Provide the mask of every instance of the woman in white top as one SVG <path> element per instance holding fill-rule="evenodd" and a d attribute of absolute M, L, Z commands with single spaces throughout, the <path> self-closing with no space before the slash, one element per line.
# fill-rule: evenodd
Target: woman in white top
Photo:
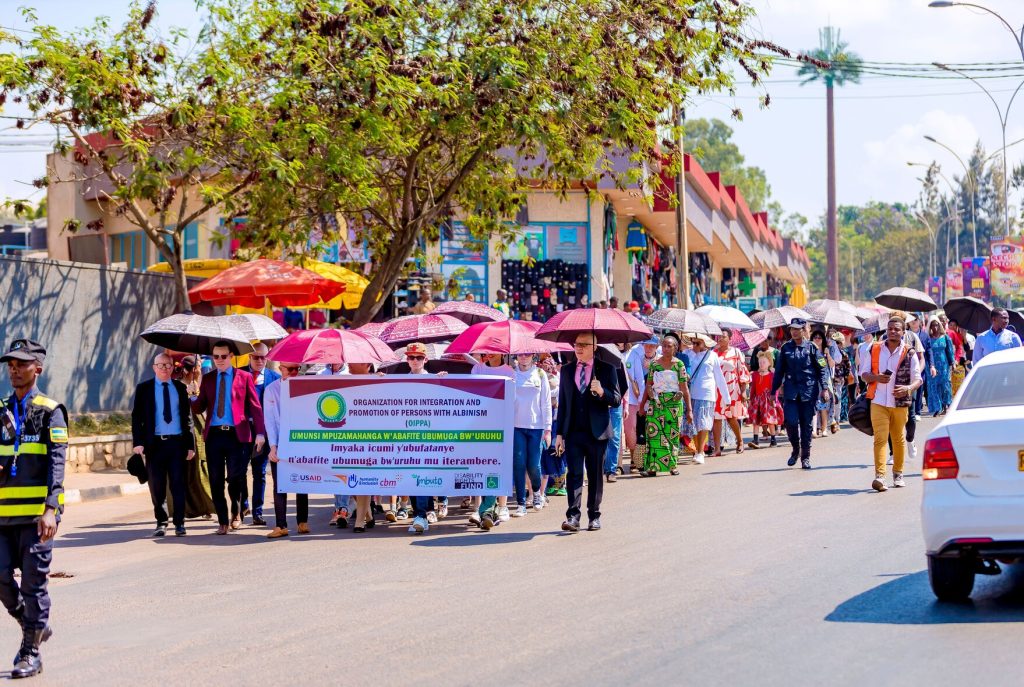
<path fill-rule="evenodd" d="M 469 523 L 488 529 L 501 522 L 507 522 L 510 518 L 510 514 L 507 504 L 507 496 L 499 497 L 474 497 L 469 502 L 470 507 L 476 506 L 469 516 Z M 481 355 L 482 361 L 473 366 L 470 374 L 479 375 L 494 375 L 514 378 L 515 370 L 505 362 L 505 355 L 488 353 Z M 461 505 L 464 509 L 467 505 L 466 498 Z"/>
<path fill-rule="evenodd" d="M 513 481 L 518 507 L 512 515 L 517 518 L 526 515 L 527 507 L 526 477 L 529 476 L 534 508 L 538 510 L 544 506 L 540 473 L 542 449 L 551 443 L 552 408 L 551 403 L 551 389 L 546 374 L 536 366 L 534 354 L 522 354 L 517 356 L 518 369 L 514 373 L 515 392 L 514 413 Z"/>
<path fill-rule="evenodd" d="M 685 424 L 682 434 L 694 437 L 695 452 L 694 461 L 698 464 L 704 464 L 708 436 L 714 425 L 715 407 L 719 393 L 724 398 L 729 397 L 729 389 L 717 354 L 710 347 L 716 343 L 705 335 L 699 334 L 691 338 L 693 348 L 685 352 L 688 371 L 690 378 L 690 393 L 692 404 L 693 421 Z"/>

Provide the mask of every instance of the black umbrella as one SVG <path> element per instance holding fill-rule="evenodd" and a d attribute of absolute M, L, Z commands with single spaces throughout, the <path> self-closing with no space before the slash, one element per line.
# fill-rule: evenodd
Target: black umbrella
<path fill-rule="evenodd" d="M 1010 326 L 1020 335 L 1024 335 L 1024 314 L 1020 313 L 1019 311 L 1007 309 L 1007 314 L 1008 312 Z"/>
<path fill-rule="evenodd" d="M 788 327 L 791 321 L 795 319 L 809 320 L 813 319 L 809 313 L 801 309 L 794 306 L 782 306 L 777 308 L 773 308 L 750 316 L 752 321 L 763 329 L 773 329 L 781 327 Z"/>
<path fill-rule="evenodd" d="M 955 320 L 959 326 L 972 333 L 977 334 L 989 329 L 991 325 L 991 316 L 992 308 L 982 300 L 972 297 L 957 297 L 946 302 L 943 308 L 950 320 Z"/>
<path fill-rule="evenodd" d="M 889 308 L 910 312 L 930 312 L 937 309 L 938 305 L 928 294 L 915 289 L 904 287 L 897 287 L 886 290 L 875 296 L 875 300 L 878 304 Z"/>

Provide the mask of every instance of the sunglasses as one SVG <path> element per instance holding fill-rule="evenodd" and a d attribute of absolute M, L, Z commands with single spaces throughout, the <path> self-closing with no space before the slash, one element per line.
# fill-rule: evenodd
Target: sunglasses
<path fill-rule="evenodd" d="M 423 361 L 426 359 L 425 356 L 407 356 L 407 360 L 410 361 Z"/>
<path fill-rule="evenodd" d="M 595 345 L 591 343 L 577 342 L 576 342 L 572 345 L 576 348 L 584 348 Z"/>
<path fill-rule="evenodd" d="M 253 360 L 265 360 L 267 356 L 263 356 L 252 354 L 248 356 Z"/>
<path fill-rule="evenodd" d="M 215 360 L 223 360 L 228 359 L 232 357 L 230 354 L 213 354 L 212 357 Z"/>
<path fill-rule="evenodd" d="M 299 366 L 287 366 L 281 365 L 280 368 L 281 370 L 286 371 L 290 373 L 294 373 L 299 371 Z"/>

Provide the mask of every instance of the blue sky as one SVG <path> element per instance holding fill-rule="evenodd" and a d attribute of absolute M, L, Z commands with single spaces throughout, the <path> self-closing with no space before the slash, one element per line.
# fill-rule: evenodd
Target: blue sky
<path fill-rule="evenodd" d="M 927 133 L 966 156 L 979 137 L 990 152 L 1001 147 L 1000 129 L 994 105 L 972 84 L 962 80 L 930 81 L 866 77 L 860 85 L 850 85 L 836 92 L 838 203 L 859 204 L 874 200 L 911 202 L 918 194 L 920 169 L 909 168 L 905 162 L 938 160 L 949 177 L 960 172 L 960 166 L 952 156 L 922 138 Z M 1014 41 L 993 17 L 963 8 L 928 9 L 928 0 L 750 0 L 759 13 L 751 25 L 753 33 L 797 51 L 815 47 L 820 27 L 830 24 L 840 28 L 851 49 L 866 60 L 912 62 L 1002 62 L 1022 59 Z M 735 98 L 725 95 L 697 99 L 686 111 L 689 117 L 717 117 L 729 122 L 748 163 L 766 170 L 775 198 L 788 210 L 817 218 L 825 207 L 825 89 L 819 85 L 798 86 L 791 69 L 777 67 L 767 83 L 772 103 L 766 110 L 757 106 L 758 91 L 742 86 Z M 24 196 L 34 190 L 24 184 L 43 174 L 45 158 L 32 138 L 14 139 L 15 131 L 0 131 L 0 197 Z M 35 3 L 40 20 L 68 29 L 89 24 L 97 14 L 122 19 L 129 4 L 126 0 L 41 0 Z M 158 26 L 196 26 L 195 5 L 191 0 L 164 0 L 158 4 Z M 980 0 L 1018 27 L 1024 22 L 1024 3 L 1019 0 Z M 1011 113 L 1007 135 L 1010 142 L 1024 137 L 1024 100 L 1022 96 Z M 22 27 L 17 11 L 24 0 L 0 0 L 0 25 Z M 1003 108 L 1016 83 L 1001 80 L 987 83 Z M 1024 160 L 1024 146 L 1011 148 L 1010 164 Z M 733 107 L 744 109 L 743 122 L 729 120 Z M 0 120 L 0 130 L 10 125 L 9 120 Z M 2 145 L 16 140 L 24 145 Z"/>

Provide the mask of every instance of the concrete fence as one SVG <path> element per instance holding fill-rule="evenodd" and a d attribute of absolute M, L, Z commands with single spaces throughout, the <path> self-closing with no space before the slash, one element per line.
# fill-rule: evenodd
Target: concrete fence
<path fill-rule="evenodd" d="M 86 437 L 70 437 L 66 458 L 66 473 L 98 472 L 109 470 L 121 470 L 126 469 L 128 459 L 132 450 L 132 434 L 121 434 L 119 435 L 105 435 Z"/>

